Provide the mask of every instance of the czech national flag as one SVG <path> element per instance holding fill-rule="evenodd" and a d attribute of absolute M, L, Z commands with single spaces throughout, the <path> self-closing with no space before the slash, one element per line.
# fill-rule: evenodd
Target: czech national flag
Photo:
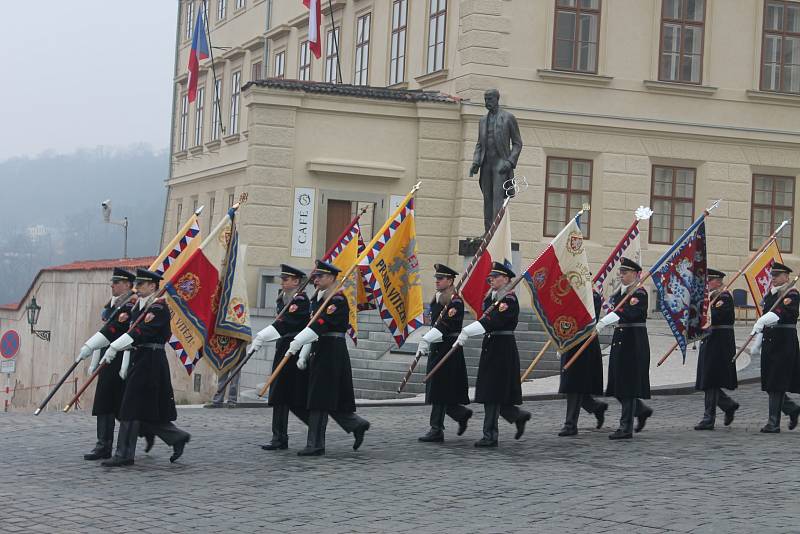
<path fill-rule="evenodd" d="M 199 62 L 209 57 L 209 49 L 204 26 L 204 15 L 202 6 L 198 11 L 197 18 L 193 35 L 192 45 L 189 58 L 188 67 L 189 72 L 188 89 L 188 101 L 193 103 L 196 98 L 198 80 Z"/>
<path fill-rule="evenodd" d="M 321 56 L 321 37 L 320 33 L 321 17 L 321 0 L 303 0 L 303 5 L 309 9 L 309 14 L 308 35 L 309 47 L 311 51 L 318 60 Z"/>

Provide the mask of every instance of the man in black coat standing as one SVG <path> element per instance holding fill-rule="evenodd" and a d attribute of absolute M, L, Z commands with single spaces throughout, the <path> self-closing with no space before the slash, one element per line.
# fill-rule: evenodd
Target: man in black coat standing
<path fill-rule="evenodd" d="M 298 354 L 297 367 L 302 370 L 309 368 L 307 407 L 309 414 L 307 446 L 298 452 L 298 456 L 319 456 L 325 454 L 325 435 L 329 415 L 348 433 L 354 433 L 353 449 L 358 450 L 371 423 L 356 414 L 351 366 L 346 341 L 346 334 L 349 322 L 349 304 L 343 293 L 339 292 L 333 296 L 313 323 L 298 333 L 290 344 L 289 353 Z M 312 276 L 317 290 L 311 301 L 312 315 L 320 308 L 335 284 L 340 270 L 331 264 L 317 260 Z M 310 353 L 307 357 L 301 352 L 302 347 L 312 342 Z"/>
<path fill-rule="evenodd" d="M 597 322 L 598 331 L 607 326 L 615 325 L 610 354 L 606 395 L 615 397 L 621 403 L 621 415 L 619 427 L 615 432 L 609 435 L 609 439 L 631 439 L 634 431 L 639 432 L 645 427 L 646 420 L 652 415 L 653 410 L 643 403 L 641 399 L 650 399 L 649 369 L 650 361 L 649 342 L 646 323 L 648 311 L 648 294 L 644 288 L 635 289 L 642 269 L 637 263 L 627 258 L 622 258 L 620 267 L 621 287 L 610 296 L 610 304 L 613 309 L 625 298 L 629 291 L 634 292 L 620 310 L 609 313 Z M 637 424 L 634 430 L 633 423 L 634 415 L 637 419 Z"/>
<path fill-rule="evenodd" d="M 725 273 L 715 269 L 707 269 L 707 285 L 710 299 L 715 301 L 709 311 L 710 319 L 705 337 L 701 340 L 697 368 L 696 390 L 704 391 L 705 401 L 705 410 L 703 419 L 693 428 L 697 430 L 714 430 L 717 406 L 724 411 L 725 416 L 724 425 L 729 427 L 740 404 L 732 400 L 722 389 L 735 390 L 738 385 L 735 364 L 732 360 L 736 352 L 735 333 L 734 334 L 735 307 L 731 292 L 721 290 Z"/>
<path fill-rule="evenodd" d="M 171 335 L 170 312 L 163 298 L 154 299 L 161 279 L 159 274 L 143 269 L 136 269 L 136 287 L 139 298 L 130 318 L 132 325 L 143 314 L 142 320 L 112 343 L 107 350 L 102 361 L 111 364 L 119 351 L 125 351 L 121 366 L 120 375 L 127 380 L 120 410 L 120 427 L 115 454 L 111 459 L 102 462 L 102 466 L 111 467 L 133 465 L 137 438 L 140 432 L 146 436 L 157 436 L 174 449 L 169 462 L 174 462 L 181 457 L 191 436 L 173 424 L 177 417 L 169 366 L 164 348 Z"/>
<path fill-rule="evenodd" d="M 520 439 L 524 432 L 526 424 L 531 418 L 530 413 L 517 407 L 522 404 L 520 376 L 520 361 L 514 333 L 518 322 L 519 312 L 519 304 L 516 295 L 512 292 L 505 291 L 515 273 L 502 263 L 494 262 L 489 275 L 490 290 L 485 297 L 483 304 L 484 314 L 482 318 L 464 327 L 455 342 L 462 347 L 468 337 L 483 335 L 483 339 L 476 386 L 475 401 L 484 404 L 485 415 L 483 429 L 483 437 L 475 443 L 475 447 L 497 447 L 499 438 L 498 422 L 499 416 L 516 425 L 515 439 Z M 486 312 L 496 301 L 498 305 L 490 311 Z"/>
<path fill-rule="evenodd" d="M 299 292 L 300 283 L 305 276 L 304 272 L 289 265 L 281 264 L 281 290 L 277 296 L 276 310 L 279 315 L 283 310 L 283 315 L 272 324 L 260 331 L 253 340 L 250 350 L 257 351 L 266 343 L 277 340 L 273 362 L 273 373 L 282 360 L 296 334 L 306 327 L 310 318 L 310 301 L 305 292 Z M 273 407 L 272 424 L 272 438 L 269 444 L 261 445 L 263 450 L 283 450 L 288 448 L 288 417 L 290 411 L 304 423 L 308 424 L 308 412 L 305 408 L 308 390 L 308 372 L 297 368 L 296 362 L 289 361 L 270 387 L 268 405 Z"/>
<path fill-rule="evenodd" d="M 596 400 L 593 395 L 603 395 L 603 371 L 602 356 L 599 337 L 595 337 L 580 358 L 566 371 L 562 369 L 579 348 L 581 344 L 561 354 L 561 372 L 559 393 L 566 394 L 567 400 L 567 411 L 564 425 L 558 435 L 562 437 L 576 435 L 578 431 L 578 420 L 581 408 L 594 415 L 597 421 L 596 428 L 601 428 L 605 420 L 605 411 L 609 408 L 607 403 Z M 602 297 L 595 290 L 593 294 L 595 317 L 599 319 L 602 303 Z"/>
<path fill-rule="evenodd" d="M 787 392 L 800 393 L 800 351 L 797 334 L 797 323 L 800 312 L 800 292 L 795 288 L 791 288 L 783 295 L 789 286 L 789 275 L 793 270 L 776 261 L 771 268 L 772 280 L 772 287 L 764 298 L 762 310 L 770 310 L 758 319 L 750 335 L 758 336 L 750 352 L 754 353 L 761 349 L 761 389 L 769 394 L 769 415 L 768 422 L 760 431 L 764 433 L 780 433 L 781 411 L 790 417 L 789 430 L 796 428 L 800 414 L 800 407 L 788 397 Z"/>
<path fill-rule="evenodd" d="M 469 420 L 474 413 L 464 405 L 469 404 L 467 371 L 462 347 L 460 345 L 442 367 L 427 384 L 425 403 L 431 405 L 430 430 L 418 440 L 422 442 L 443 442 L 445 414 L 458 422 L 457 436 L 465 432 Z M 427 372 L 431 371 L 440 360 L 453 346 L 462 327 L 464 312 L 464 303 L 460 296 L 454 293 L 454 280 L 458 273 L 446 265 L 435 264 L 435 278 L 436 294 L 430 304 L 430 315 L 433 326 L 423 337 L 419 344 L 419 352 L 428 355 L 427 364 Z"/>
<path fill-rule="evenodd" d="M 92 360 L 89 367 L 90 374 L 95 371 L 105 351 L 103 349 L 127 331 L 130 313 L 136 298 L 124 298 L 131 292 L 135 278 L 134 274 L 119 268 L 114 268 L 111 279 L 111 288 L 112 296 L 101 312 L 101 319 L 105 322 L 115 318 L 110 325 L 92 336 L 82 347 L 75 361 L 80 361 L 92 355 Z M 85 461 L 112 458 L 115 419 L 119 417 L 119 411 L 125 387 L 124 380 L 119 376 L 120 366 L 119 361 L 111 365 L 104 367 L 98 375 L 92 412 L 97 420 L 97 441 L 93 450 L 84 456 Z"/>

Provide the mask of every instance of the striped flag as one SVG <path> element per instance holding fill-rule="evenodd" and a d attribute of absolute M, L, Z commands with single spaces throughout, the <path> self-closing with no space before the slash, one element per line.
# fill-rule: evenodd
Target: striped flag
<path fill-rule="evenodd" d="M 309 47 L 315 57 L 319 59 L 321 56 L 321 23 L 321 0 L 303 0 L 303 5 L 309 9 L 308 34 Z"/>
<path fill-rule="evenodd" d="M 744 276 L 756 307 L 757 313 L 760 317 L 763 313 L 762 305 L 764 297 L 770 289 L 772 284 L 771 268 L 774 262 L 783 263 L 782 257 L 777 242 L 773 241 L 744 272 Z"/>
<path fill-rule="evenodd" d="M 620 274 L 619 272 L 620 260 L 625 257 L 641 265 L 641 248 L 639 239 L 640 231 L 638 224 L 640 220 L 637 218 L 610 255 L 604 264 L 600 267 L 595 275 L 593 283 L 594 289 L 602 296 L 603 304 L 603 308 L 606 312 L 610 312 L 612 308 L 609 304 L 609 298 L 618 288 L 620 284 Z"/>

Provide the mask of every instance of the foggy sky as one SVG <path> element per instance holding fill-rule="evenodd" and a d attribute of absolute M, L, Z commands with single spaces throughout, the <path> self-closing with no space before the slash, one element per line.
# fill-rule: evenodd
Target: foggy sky
<path fill-rule="evenodd" d="M 14 156 L 33 155 L 49 150 L 68 152 L 80 147 L 103 145 L 116 146 L 142 142 L 166 149 L 169 141 L 177 2 L 173 0 L 36 0 L 2 0 L 2 15 L 0 19 L 0 59 L 3 73 L 0 85 L 0 161 Z"/>

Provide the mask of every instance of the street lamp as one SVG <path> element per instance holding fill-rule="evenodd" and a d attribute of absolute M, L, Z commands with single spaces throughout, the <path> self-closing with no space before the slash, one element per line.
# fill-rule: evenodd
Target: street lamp
<path fill-rule="evenodd" d="M 34 295 L 26 309 L 28 322 L 31 328 L 31 333 L 34 334 L 41 339 L 49 342 L 50 340 L 51 331 L 47 330 L 37 330 L 34 328 L 38 321 L 39 315 L 41 308 L 37 303 Z"/>
<path fill-rule="evenodd" d="M 128 225 L 128 220 L 126 216 L 121 220 L 111 220 L 112 204 L 111 199 L 108 199 L 101 203 L 104 222 L 117 225 L 122 226 L 124 230 L 124 258 L 128 258 L 127 249 Z"/>

